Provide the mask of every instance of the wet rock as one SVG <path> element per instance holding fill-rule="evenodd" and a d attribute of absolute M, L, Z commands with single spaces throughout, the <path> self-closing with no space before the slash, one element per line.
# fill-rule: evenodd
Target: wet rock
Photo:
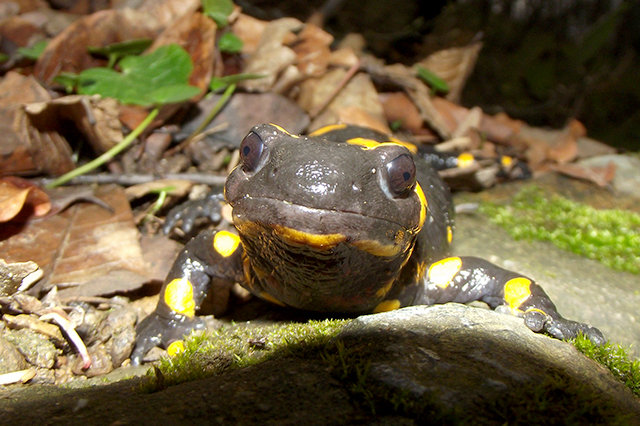
<path fill-rule="evenodd" d="M 570 390 L 570 397 L 588 400 L 597 396 L 617 413 L 629 414 L 631 418 L 640 419 L 640 401 L 606 369 L 578 352 L 571 344 L 531 332 L 523 323 L 521 319 L 489 310 L 457 304 L 448 304 L 429 307 L 417 306 L 381 314 L 360 317 L 348 324 L 336 338 L 343 341 L 347 352 L 354 358 L 370 360 L 369 378 L 390 389 L 423 401 L 428 401 L 443 412 L 474 413 L 481 418 L 492 418 L 492 409 L 508 400 L 518 401 L 529 396 L 523 389 L 533 390 L 551 380 L 560 380 L 562 389 Z"/>
<path fill-rule="evenodd" d="M 55 370 L 50 369 L 46 368 L 38 368 L 35 375 L 30 382 L 32 384 L 39 384 L 43 385 L 44 384 L 51 385 L 56 383 L 56 379 Z"/>
<path fill-rule="evenodd" d="M 628 155 L 602 155 L 604 156 L 593 157 L 580 161 L 580 164 L 586 167 L 594 167 L 603 168 L 607 166 L 610 162 L 616 165 L 616 169 L 615 176 L 613 182 L 613 188 L 619 193 L 632 196 L 636 198 L 640 198 L 640 158 Z"/>
<path fill-rule="evenodd" d="M 27 328 L 24 329 L 14 330 L 5 335 L 6 340 L 13 344 L 29 363 L 37 367 L 46 368 L 52 368 L 58 355 L 61 351 L 57 349 L 54 344 L 43 335 Z"/>
<path fill-rule="evenodd" d="M 14 345 L 0 336 L 0 374 L 26 369 L 28 366 L 27 362 Z"/>
<path fill-rule="evenodd" d="M 69 314 L 70 321 L 76 326 L 76 330 L 86 345 L 90 345 L 96 342 L 102 342 L 104 341 L 99 331 L 108 314 L 107 311 L 99 310 L 87 303 L 73 303 L 69 305 L 73 307 Z"/>

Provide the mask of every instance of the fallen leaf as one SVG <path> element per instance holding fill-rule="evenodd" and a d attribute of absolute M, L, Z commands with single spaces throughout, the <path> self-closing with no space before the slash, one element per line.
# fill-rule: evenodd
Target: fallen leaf
<path fill-rule="evenodd" d="M 297 57 L 296 62 L 298 68 L 303 75 L 317 77 L 322 75 L 326 72 L 331 56 L 330 46 L 334 39 L 333 36 L 316 26 L 311 24 L 307 24 L 298 35 L 298 39 L 292 47 Z"/>
<path fill-rule="evenodd" d="M 354 106 L 369 115 L 367 119 L 370 125 L 373 121 L 379 123 L 374 127 L 382 130 L 386 133 L 390 133 L 384 117 L 384 111 L 376 90 L 368 74 L 364 73 L 358 73 L 353 77 L 318 116 L 311 122 L 310 131 L 314 130 L 329 124 L 340 122 L 341 113 L 345 119 L 355 119 L 345 124 L 359 124 L 355 115 L 349 116 L 349 111 L 353 112 Z M 346 71 L 338 68 L 328 71 L 320 80 L 312 79 L 307 80 L 301 84 L 300 103 L 303 108 L 316 107 L 316 102 L 324 102 L 325 98 L 333 93 L 334 85 L 344 77 Z M 311 101 L 304 104 L 306 98 Z"/>
<path fill-rule="evenodd" d="M 44 278 L 31 290 L 35 292 L 45 291 L 57 285 L 60 289 L 59 295 L 63 297 L 80 295 L 87 296 L 107 295 L 137 288 L 147 281 L 146 266 L 143 260 L 139 243 L 139 233 L 133 222 L 130 207 L 122 188 L 112 185 L 106 185 L 98 188 L 95 195 L 114 209 L 113 213 L 93 204 L 76 204 L 59 214 L 43 220 L 19 225 L 9 223 L 0 228 L 0 258 L 4 258 L 7 262 L 34 261 L 44 270 Z"/>
<path fill-rule="evenodd" d="M 16 216 L 20 213 L 19 221 L 23 222 L 27 220 L 31 217 L 40 217 L 46 215 L 51 209 L 51 204 L 48 195 L 39 188 L 30 182 L 20 178 L 8 176 L 0 179 L 0 222 L 6 222 L 10 220 L 17 220 Z"/>
<path fill-rule="evenodd" d="M 460 102 L 461 93 L 467 80 L 475 67 L 478 56 L 482 46 L 482 42 L 478 42 L 462 47 L 453 48 L 437 51 L 415 65 L 424 67 L 446 81 L 450 89 L 445 98 L 456 103 Z"/>
<path fill-rule="evenodd" d="M 550 164 L 549 167 L 552 170 L 567 176 L 591 182 L 601 187 L 607 187 L 613 180 L 615 176 L 616 166 L 614 162 L 609 162 L 605 168 L 587 167 L 575 163 L 565 164 Z"/>
<path fill-rule="evenodd" d="M 292 42 L 297 38 L 292 31 L 302 28 L 303 24 L 299 20 L 292 18 L 282 18 L 269 23 L 263 32 L 262 36 L 255 51 L 247 60 L 243 72 L 247 73 L 264 74 L 265 78 L 241 81 L 238 85 L 248 91 L 264 92 L 270 89 L 275 83 L 280 73 L 295 62 L 296 58 L 296 53 L 286 45 Z"/>
<path fill-rule="evenodd" d="M 185 15 L 191 14 L 199 8 L 202 4 L 201 0 L 145 0 L 141 6 L 136 10 L 145 15 L 149 19 L 156 21 L 161 27 L 166 27 L 176 20 Z"/>
<path fill-rule="evenodd" d="M 383 107 L 386 119 L 389 123 L 400 122 L 400 128 L 408 130 L 415 135 L 424 133 L 423 120 L 418 109 L 408 96 L 403 92 L 395 92 L 393 93 L 381 93 L 379 97 Z"/>
<path fill-rule="evenodd" d="M 215 45 L 216 23 L 199 12 L 184 15 L 169 26 L 154 40 L 153 44 L 149 47 L 148 51 L 152 52 L 162 46 L 166 46 L 172 44 L 177 44 L 186 50 L 190 57 L 193 64 L 193 68 L 188 81 L 189 85 L 199 87 L 201 92 L 198 98 L 193 100 L 201 98 L 209 87 L 209 83 L 213 75 L 215 60 Z"/>
<path fill-rule="evenodd" d="M 239 15 L 231 27 L 232 31 L 243 43 L 241 51 L 242 54 L 253 54 L 257 48 L 264 31 L 268 24 L 268 22 L 260 20 L 245 14 L 239 14 Z"/>
<path fill-rule="evenodd" d="M 161 28 L 158 22 L 148 14 L 130 9 L 121 10 L 103 10 L 84 17 L 73 23 L 50 42 L 36 63 L 34 75 L 47 86 L 51 85 L 54 77 L 63 72 L 78 73 L 87 69 L 106 65 L 106 60 L 94 57 L 88 51 L 88 47 L 102 47 L 113 43 L 140 38 L 154 38 Z"/>
<path fill-rule="evenodd" d="M 122 126 L 118 119 L 119 105 L 115 99 L 95 96 L 71 95 L 45 102 L 27 104 L 24 108 L 25 118 L 20 123 L 30 128 L 24 129 L 22 133 L 32 135 L 38 134 L 41 139 L 56 132 L 62 140 L 65 134 L 69 134 L 69 129 L 72 124 L 78 132 L 85 136 L 96 153 L 100 154 L 108 150 L 118 143 L 123 139 Z"/>

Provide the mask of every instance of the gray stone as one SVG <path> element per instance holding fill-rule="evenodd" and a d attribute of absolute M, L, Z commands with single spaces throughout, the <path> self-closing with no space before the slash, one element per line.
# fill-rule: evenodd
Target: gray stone
<path fill-rule="evenodd" d="M 54 344 L 43 335 L 29 329 L 15 330 L 5 335 L 6 339 L 13 344 L 26 359 L 29 363 L 37 367 L 46 368 L 52 368 L 60 351 L 56 348 Z"/>
<path fill-rule="evenodd" d="M 605 155 L 584 159 L 578 163 L 586 167 L 598 167 L 605 168 L 610 162 L 616 165 L 616 169 L 615 176 L 613 182 L 613 189 L 621 194 L 630 195 L 636 198 L 640 198 L 640 158 L 634 156 L 622 155 Z"/>
<path fill-rule="evenodd" d="M 640 277 L 633 274 L 616 271 L 600 263 L 560 249 L 547 242 L 533 241 L 515 241 L 504 229 L 492 224 L 481 214 L 457 214 L 453 251 L 457 255 L 466 255 L 482 257 L 503 267 L 525 275 L 533 279 L 542 286 L 565 318 L 587 323 L 600 329 L 608 340 L 627 346 L 632 345 L 632 350 L 637 354 L 640 347 L 640 291 Z"/>
<path fill-rule="evenodd" d="M 491 418 L 491 409 L 502 401 L 524 399 L 531 394 L 518 394 L 528 387 L 544 386 L 545 381 L 561 377 L 562 387 L 573 388 L 571 397 L 588 399 L 596 395 L 620 413 L 627 413 L 638 421 L 627 424 L 640 424 L 640 401 L 606 369 L 583 355 L 572 345 L 529 330 L 519 318 L 485 309 L 450 303 L 443 305 L 410 307 L 391 312 L 360 317 L 348 324 L 336 338 L 342 340 L 351 358 L 371 360 L 369 378 L 379 383 L 419 399 L 426 399 L 444 412 L 448 410 L 454 413 L 475 413 L 477 424 L 486 424 L 481 419 Z"/>
<path fill-rule="evenodd" d="M 16 348 L 16 347 L 0 336 L 0 374 L 26 369 L 28 365 L 24 358 Z"/>

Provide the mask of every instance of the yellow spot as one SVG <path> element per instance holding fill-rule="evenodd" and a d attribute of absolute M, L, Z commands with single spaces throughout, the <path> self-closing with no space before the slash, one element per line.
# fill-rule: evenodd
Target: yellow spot
<path fill-rule="evenodd" d="M 264 291 L 260 293 L 260 297 L 272 303 L 282 306 L 286 306 L 284 303 L 278 300 L 270 294 Z"/>
<path fill-rule="evenodd" d="M 506 303 L 512 310 L 516 310 L 531 296 L 530 288 L 531 280 L 524 277 L 519 277 L 508 280 L 504 287 L 504 298 Z"/>
<path fill-rule="evenodd" d="M 386 284 L 384 286 L 377 290 L 375 295 L 380 298 L 384 297 L 392 287 L 396 279 L 392 279 Z"/>
<path fill-rule="evenodd" d="M 213 243 L 213 247 L 220 255 L 224 257 L 228 257 L 235 252 L 240 243 L 240 240 L 238 236 L 230 232 L 224 230 L 219 232 L 214 236 Z"/>
<path fill-rule="evenodd" d="M 359 249 L 375 256 L 382 257 L 392 257 L 398 255 L 401 251 L 403 246 L 399 244 L 392 244 L 386 245 L 382 244 L 378 241 L 374 240 L 363 240 L 361 241 L 357 241 L 350 243 L 355 247 Z"/>
<path fill-rule="evenodd" d="M 378 313 L 390 311 L 395 310 L 400 308 L 400 301 L 396 299 L 394 300 L 386 300 L 382 302 L 375 307 L 373 311 L 373 313 Z"/>
<path fill-rule="evenodd" d="M 333 124 L 335 125 L 330 125 L 324 126 L 308 134 L 310 135 L 307 136 L 314 137 L 319 136 L 335 130 L 341 130 L 347 127 L 347 125 L 345 124 Z"/>
<path fill-rule="evenodd" d="M 167 305 L 174 311 L 188 317 L 193 317 L 195 314 L 195 302 L 193 298 L 193 288 L 191 283 L 185 278 L 176 278 L 168 284 L 165 290 L 164 299 Z"/>
<path fill-rule="evenodd" d="M 544 311 L 538 308 L 529 307 L 525 312 L 539 312 L 546 316 L 548 316 L 548 314 Z"/>
<path fill-rule="evenodd" d="M 278 125 L 273 123 L 268 123 L 272 126 L 291 137 L 297 138 L 301 137 L 298 135 L 294 135 L 290 133 L 285 129 Z"/>
<path fill-rule="evenodd" d="M 451 226 L 447 226 L 447 240 L 449 244 L 451 244 L 453 239 L 453 230 Z"/>
<path fill-rule="evenodd" d="M 510 168 L 513 164 L 513 158 L 505 155 L 501 157 L 501 165 L 506 168 Z"/>
<path fill-rule="evenodd" d="M 429 267 L 428 274 L 428 281 L 442 288 L 446 288 L 451 282 L 455 276 L 460 271 L 462 264 L 462 260 L 458 257 L 449 257 L 434 263 Z"/>
<path fill-rule="evenodd" d="M 419 228 L 421 229 L 425 221 L 426 217 L 426 213 L 428 205 L 428 203 L 423 191 L 419 183 L 417 182 L 414 190 L 416 194 L 417 194 L 421 204 L 421 207 L 419 223 Z"/>
<path fill-rule="evenodd" d="M 302 244 L 316 248 L 324 249 L 328 249 L 346 240 L 346 236 L 339 234 L 313 234 L 282 226 L 274 226 L 274 233 L 283 238 L 290 241 L 290 242 Z"/>
<path fill-rule="evenodd" d="M 173 342 L 168 346 L 167 351 L 168 355 L 171 357 L 175 356 L 185 351 L 184 343 L 182 340 L 178 340 Z"/>
<path fill-rule="evenodd" d="M 348 144 L 361 146 L 367 149 L 372 149 L 377 147 L 381 144 L 378 142 L 370 139 L 362 138 L 353 138 L 346 141 Z"/>
<path fill-rule="evenodd" d="M 470 153 L 466 152 L 461 154 L 458 157 L 458 167 L 461 168 L 465 168 L 471 166 L 474 162 L 475 161 L 474 156 Z"/>
<path fill-rule="evenodd" d="M 394 137 L 390 137 L 390 142 L 406 147 L 408 150 L 414 154 L 418 154 L 418 149 L 416 145 L 398 139 Z"/>

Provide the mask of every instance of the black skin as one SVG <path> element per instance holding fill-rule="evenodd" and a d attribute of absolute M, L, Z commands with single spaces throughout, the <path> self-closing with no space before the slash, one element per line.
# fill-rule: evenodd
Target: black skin
<path fill-rule="evenodd" d="M 314 132 L 309 137 L 290 135 L 278 126 L 264 124 L 253 127 L 240 146 L 241 162 L 227 178 L 224 194 L 233 211 L 234 224 L 239 238 L 227 233 L 226 240 L 232 242 L 225 252 L 213 242 L 226 231 L 204 231 L 190 241 L 178 256 L 166 279 L 156 311 L 139 324 L 137 344 L 131 357 L 132 364 L 138 364 L 153 346 L 166 346 L 194 330 L 203 329 L 205 324 L 195 314 L 213 281 L 230 286 L 237 282 L 254 294 L 267 300 L 298 309 L 359 315 L 413 305 L 482 300 L 492 308 L 522 317 L 529 328 L 562 339 L 575 338 L 580 331 L 600 345 L 605 341 L 601 331 L 588 325 L 564 319 L 541 287 L 532 280 L 475 257 L 448 258 L 453 226 L 453 211 L 450 193 L 436 172 L 411 146 L 385 142 L 389 137 L 365 128 L 334 126 Z M 169 215 L 165 229 L 169 230 L 181 219 L 188 229 L 197 215 L 219 219 L 220 191 L 214 191 L 202 204 L 194 203 Z M 173 291 L 173 283 L 187 281 L 190 291 Z M 171 294 L 177 294 L 180 302 L 171 302 Z"/>

